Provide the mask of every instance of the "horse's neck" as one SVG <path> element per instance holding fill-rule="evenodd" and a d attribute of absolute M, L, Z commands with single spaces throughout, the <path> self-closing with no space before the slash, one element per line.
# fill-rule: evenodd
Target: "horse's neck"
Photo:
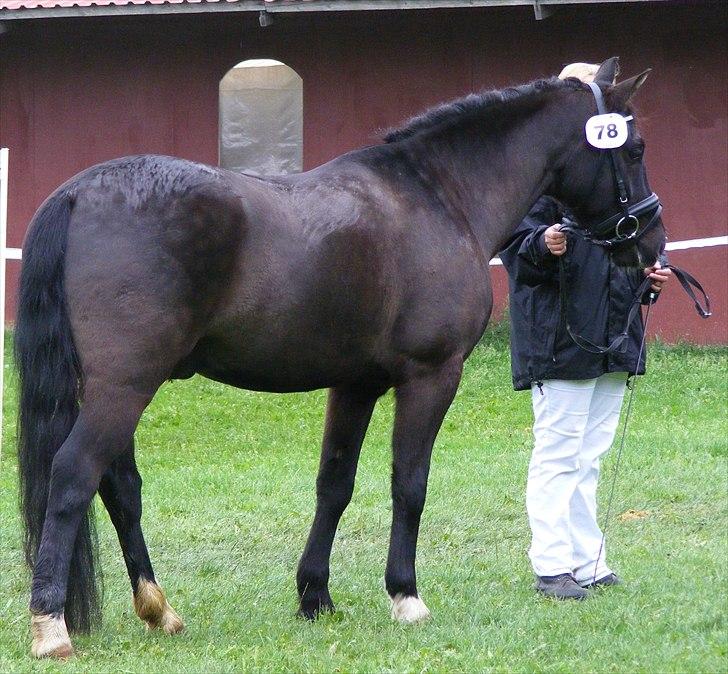
<path fill-rule="evenodd" d="M 572 144 L 570 131 L 553 123 L 544 110 L 510 129 L 502 136 L 481 138 L 473 137 L 449 138 L 444 144 L 432 139 L 436 147 L 442 148 L 442 153 L 433 152 L 428 159 L 439 179 L 450 184 L 448 191 L 458 212 L 462 213 L 479 242 L 484 254 L 490 259 L 502 248 L 538 198 L 548 190 L 559 167 L 559 160 Z"/>

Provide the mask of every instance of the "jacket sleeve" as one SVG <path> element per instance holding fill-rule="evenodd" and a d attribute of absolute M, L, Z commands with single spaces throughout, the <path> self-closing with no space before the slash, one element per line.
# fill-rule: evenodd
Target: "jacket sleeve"
<path fill-rule="evenodd" d="M 557 204 L 548 197 L 541 197 L 536 203 L 529 213 L 516 229 L 505 247 L 499 255 L 510 276 L 516 281 L 531 284 L 541 283 L 556 278 L 558 272 L 557 257 L 552 255 L 548 250 L 544 242 L 544 233 L 546 229 L 555 223 L 560 221 L 562 214 Z"/>
<path fill-rule="evenodd" d="M 649 288 L 643 295 L 641 299 L 641 304 L 646 305 L 650 304 L 650 296 L 653 291 Z M 662 266 L 668 265 L 669 261 L 667 255 L 664 250 L 659 256 L 659 261 Z M 659 298 L 661 293 L 659 292 L 654 294 L 654 299 L 652 299 L 652 304 L 655 304 Z"/>

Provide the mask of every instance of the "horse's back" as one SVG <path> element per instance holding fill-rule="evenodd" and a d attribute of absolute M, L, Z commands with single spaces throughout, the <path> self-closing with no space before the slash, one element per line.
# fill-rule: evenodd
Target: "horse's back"
<path fill-rule="evenodd" d="M 448 225 L 446 214 L 439 214 L 429 195 L 411 194 L 355 160 L 343 159 L 300 176 L 263 180 L 171 157 L 144 156 L 124 158 L 92 167 L 64 186 L 75 195 L 68 240 L 66 279 L 69 311 L 84 371 L 122 378 L 142 377 L 151 389 L 165 378 L 199 373 L 240 387 L 282 391 L 314 389 L 365 379 L 389 386 L 412 361 L 432 362 L 471 349 L 484 325 L 484 304 L 488 304 L 487 274 L 470 238 Z"/>

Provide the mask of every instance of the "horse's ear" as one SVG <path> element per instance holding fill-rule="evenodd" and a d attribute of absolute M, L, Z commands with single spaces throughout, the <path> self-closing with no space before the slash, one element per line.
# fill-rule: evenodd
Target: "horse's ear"
<path fill-rule="evenodd" d="M 594 83 L 610 86 L 614 83 L 619 72 L 619 57 L 615 56 L 608 59 L 602 63 L 594 76 Z"/>
<path fill-rule="evenodd" d="M 624 105 L 632 97 L 645 81 L 652 70 L 648 68 L 641 73 L 633 77 L 618 83 L 611 88 L 611 97 L 613 102 L 619 105 Z"/>

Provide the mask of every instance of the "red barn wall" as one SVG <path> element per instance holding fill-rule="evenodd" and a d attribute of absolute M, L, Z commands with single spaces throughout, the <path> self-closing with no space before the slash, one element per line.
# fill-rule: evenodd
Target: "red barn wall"
<path fill-rule="evenodd" d="M 671 241 L 725 235 L 728 212 L 726 75 L 728 59 L 724 40 L 727 10 L 723 3 L 691 7 L 661 3 L 612 5 L 563 7 L 547 20 L 535 22 L 531 8 L 297 14 L 277 15 L 273 26 L 261 29 L 254 13 L 16 21 L 0 39 L 0 145 L 10 147 L 9 247 L 20 247 L 27 223 L 42 200 L 64 180 L 91 164 L 129 153 L 164 153 L 210 163 L 217 162 L 218 82 L 229 68 L 246 58 L 275 58 L 294 68 L 304 81 L 304 164 L 308 169 L 352 148 L 377 142 L 382 130 L 435 103 L 483 88 L 499 87 L 557 73 L 566 62 L 598 60 L 620 54 L 624 75 L 633 74 L 648 66 L 655 69 L 638 99 L 642 132 L 648 143 L 647 159 L 652 186 L 662 197 Z M 689 340 L 704 343 L 727 343 L 728 246 L 674 252 L 671 258 L 703 279 L 716 308 L 711 322 L 698 319 L 675 283 L 655 311 L 654 332 L 666 341 Z M 9 315 L 12 319 L 19 262 L 9 261 L 8 286 Z M 503 269 L 494 268 L 499 311 L 504 306 L 506 291 Z"/>

